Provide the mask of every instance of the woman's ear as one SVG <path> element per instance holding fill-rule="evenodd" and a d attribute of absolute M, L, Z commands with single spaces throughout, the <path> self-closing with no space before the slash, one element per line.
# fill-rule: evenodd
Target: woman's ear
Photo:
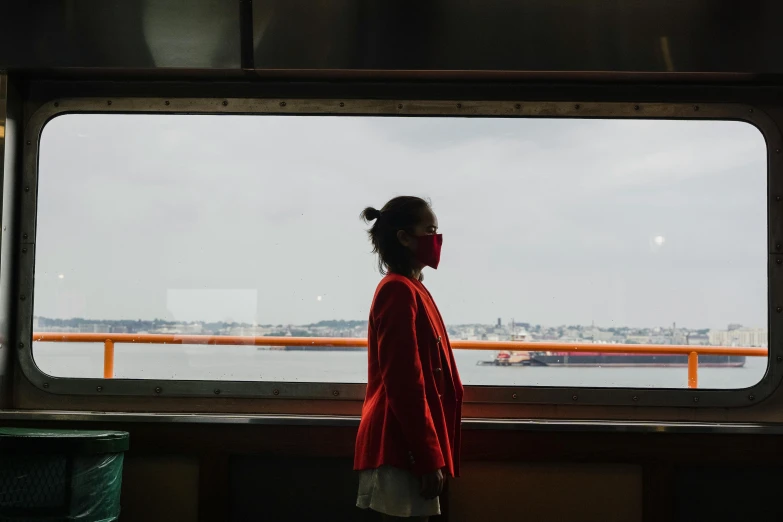
<path fill-rule="evenodd" d="M 400 243 L 407 248 L 411 249 L 413 246 L 413 241 L 409 234 L 408 234 L 403 230 L 397 230 L 397 238 Z"/>

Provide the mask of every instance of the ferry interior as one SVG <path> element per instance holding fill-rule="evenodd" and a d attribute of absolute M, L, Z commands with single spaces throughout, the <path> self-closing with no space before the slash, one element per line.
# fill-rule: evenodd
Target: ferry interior
<path fill-rule="evenodd" d="M 405 192 L 430 197 L 446 239 L 442 266 L 425 274 L 444 316 L 465 387 L 460 477 L 447 482 L 436 521 L 477 522 L 524 520 L 627 522 L 780 520 L 783 435 L 783 3 L 777 0 L 376 0 L 4 0 L 0 12 L 0 145 L 2 192 L 0 243 L 0 520 L 21 520 L 5 509 L 17 483 L 3 429 L 125 431 L 119 517 L 122 522 L 293 521 L 368 521 L 381 519 L 356 507 L 355 440 L 365 393 L 367 312 L 378 276 L 359 211 Z"/>

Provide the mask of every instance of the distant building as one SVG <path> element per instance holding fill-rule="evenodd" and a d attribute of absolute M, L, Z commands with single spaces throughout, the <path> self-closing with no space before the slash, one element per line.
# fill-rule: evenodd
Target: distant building
<path fill-rule="evenodd" d="M 98 323 L 81 323 L 78 329 L 80 333 L 102 333 L 108 331 L 108 327 Z"/>
<path fill-rule="evenodd" d="M 37 331 L 41 333 L 49 332 L 64 333 L 80 333 L 80 329 L 75 327 L 55 326 L 40 326 Z"/>
<path fill-rule="evenodd" d="M 583 337 L 586 339 L 590 339 L 596 342 L 603 342 L 612 341 L 615 337 L 614 333 L 606 330 L 601 330 L 594 327 L 584 332 Z"/>
<path fill-rule="evenodd" d="M 768 330 L 764 328 L 745 328 L 740 325 L 732 324 L 725 330 L 711 330 L 708 332 L 709 344 L 717 346 L 765 347 L 767 347 L 768 341 Z"/>
<path fill-rule="evenodd" d="M 259 326 L 238 326 L 229 328 L 226 333 L 233 336 L 249 336 L 253 337 L 264 336 L 268 335 L 271 331 L 271 329 L 267 327 Z"/>
<path fill-rule="evenodd" d="M 691 334 L 687 336 L 687 345 L 694 345 L 701 346 L 710 344 L 710 340 L 708 335 L 700 334 Z"/>
<path fill-rule="evenodd" d="M 510 341 L 514 341 L 523 342 L 530 341 L 532 340 L 530 335 L 524 328 L 520 327 L 514 327 L 511 332 L 509 338 Z"/>

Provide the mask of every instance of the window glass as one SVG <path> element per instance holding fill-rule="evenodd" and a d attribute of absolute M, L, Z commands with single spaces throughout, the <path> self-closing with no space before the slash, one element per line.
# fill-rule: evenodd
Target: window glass
<path fill-rule="evenodd" d="M 687 356 L 645 352 L 645 345 L 736 347 L 732 355 L 700 355 L 699 388 L 747 388 L 759 381 L 767 368 L 767 358 L 742 355 L 741 348 L 767 347 L 766 142 L 755 127 L 736 121 L 427 118 L 245 115 L 68 114 L 55 118 L 44 128 L 40 150 L 33 331 L 77 335 L 99 333 L 90 342 L 34 342 L 34 358 L 42 372 L 63 378 L 104 376 L 104 338 L 137 334 L 136 343 L 116 342 L 114 377 L 139 379 L 366 382 L 367 350 L 324 348 L 297 337 L 366 338 L 367 316 L 379 275 L 359 212 L 368 205 L 380 208 L 391 196 L 410 194 L 430 198 L 445 238 L 438 271 L 426 270 L 424 281 L 438 302 L 452 340 L 486 348 L 485 342 L 535 343 L 528 347 L 455 350 L 464 384 L 683 388 L 687 386 Z M 161 344 L 162 336 L 262 336 L 287 338 L 291 346 Z M 634 345 L 622 353 L 606 353 L 618 344 Z"/>

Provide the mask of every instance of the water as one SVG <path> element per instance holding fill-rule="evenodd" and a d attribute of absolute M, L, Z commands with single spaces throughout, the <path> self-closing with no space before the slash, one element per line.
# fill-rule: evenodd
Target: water
<path fill-rule="evenodd" d="M 341 352 L 260 350 L 253 346 L 153 345 L 117 344 L 115 348 L 115 377 L 134 379 L 226 380 L 239 381 L 315 382 L 366 383 L 367 356 L 365 351 L 345 351 Z M 476 362 L 492 360 L 496 352 L 467 350 L 456 350 L 455 355 L 464 385 L 598 387 L 662 388 L 687 388 L 687 368 L 683 367 L 510 367 L 478 366 Z M 35 361 L 44 373 L 59 377 L 99 378 L 103 377 L 103 345 L 96 343 L 35 343 L 33 350 Z M 767 369 L 767 358 L 749 357 L 744 368 L 699 368 L 699 388 L 746 388 L 758 383 Z"/>

